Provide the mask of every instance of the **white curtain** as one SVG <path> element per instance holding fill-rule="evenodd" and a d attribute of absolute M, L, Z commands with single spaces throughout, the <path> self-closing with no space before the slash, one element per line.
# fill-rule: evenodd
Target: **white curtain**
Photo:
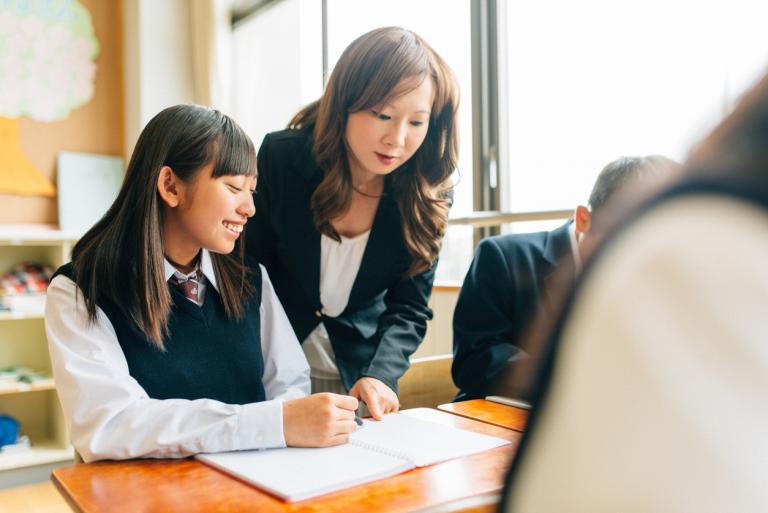
<path fill-rule="evenodd" d="M 232 98 L 231 77 L 231 0 L 191 0 L 191 11 L 190 16 L 192 43 L 192 68 L 194 99 L 196 103 L 207 105 L 218 109 L 225 113 L 231 113 Z"/>

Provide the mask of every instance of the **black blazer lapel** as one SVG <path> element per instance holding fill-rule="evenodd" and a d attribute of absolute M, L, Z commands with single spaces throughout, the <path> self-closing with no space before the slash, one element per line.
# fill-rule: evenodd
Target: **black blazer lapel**
<path fill-rule="evenodd" d="M 320 276 L 320 244 L 321 236 L 314 226 L 311 209 L 307 208 L 295 208 L 291 214 L 297 216 L 296 222 L 289 224 L 297 231 L 293 234 L 285 234 L 294 238 L 295 250 L 292 255 L 297 259 L 296 271 L 298 280 L 304 287 L 308 295 L 316 304 L 320 305 L 320 294 L 319 290 Z M 308 204 L 310 197 L 323 178 L 322 170 L 315 164 L 311 154 L 311 139 L 309 139 L 293 164 L 299 169 L 303 179 L 296 180 L 296 186 L 301 197 L 296 199 L 298 204 Z"/>
<path fill-rule="evenodd" d="M 303 234 L 297 245 L 299 252 L 297 256 L 300 261 L 296 268 L 299 281 L 304 287 L 307 292 L 309 297 L 319 305 L 320 299 L 319 286 L 320 276 L 320 233 L 313 229 Z"/>

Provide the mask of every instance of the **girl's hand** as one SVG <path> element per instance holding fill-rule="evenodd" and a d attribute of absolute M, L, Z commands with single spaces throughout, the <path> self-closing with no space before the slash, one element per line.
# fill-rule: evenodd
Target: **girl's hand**
<path fill-rule="evenodd" d="M 355 413 L 359 403 L 354 397 L 328 393 L 319 393 L 302 398 L 283 402 L 283 428 L 286 445 L 294 447 L 323 447 L 343 444 L 348 442 L 349 434 L 356 430 Z"/>
<path fill-rule="evenodd" d="M 395 392 L 381 381 L 371 377 L 364 377 L 359 379 L 349 391 L 349 395 L 358 399 L 366 403 L 367 407 L 374 419 L 381 420 L 384 414 L 397 412 L 399 409 L 399 401 Z"/>

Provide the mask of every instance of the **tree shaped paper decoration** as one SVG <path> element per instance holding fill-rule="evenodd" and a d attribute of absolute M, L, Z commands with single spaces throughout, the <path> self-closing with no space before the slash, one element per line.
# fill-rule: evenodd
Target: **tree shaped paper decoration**
<path fill-rule="evenodd" d="M 18 118 L 22 116 L 41 122 L 49 122 L 66 118 L 72 110 L 88 102 L 93 94 L 96 66 L 94 61 L 99 50 L 89 12 L 76 0 L 0 0 L 0 193 L 30 195 L 55 196 L 54 185 L 29 160 L 22 151 L 19 140 Z"/>

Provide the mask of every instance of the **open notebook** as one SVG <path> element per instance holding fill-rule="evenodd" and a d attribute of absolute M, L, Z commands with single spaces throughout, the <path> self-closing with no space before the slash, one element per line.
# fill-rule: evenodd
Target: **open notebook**
<path fill-rule="evenodd" d="M 380 421 L 365 420 L 363 426 L 350 436 L 350 442 L 344 445 L 317 449 L 289 448 L 245 451 L 197 455 L 198 459 L 225 472 L 229 473 L 287 501 L 298 501 L 397 474 L 415 468 L 487 450 L 509 443 L 503 439 L 456 428 L 400 414 L 389 414 Z"/>

